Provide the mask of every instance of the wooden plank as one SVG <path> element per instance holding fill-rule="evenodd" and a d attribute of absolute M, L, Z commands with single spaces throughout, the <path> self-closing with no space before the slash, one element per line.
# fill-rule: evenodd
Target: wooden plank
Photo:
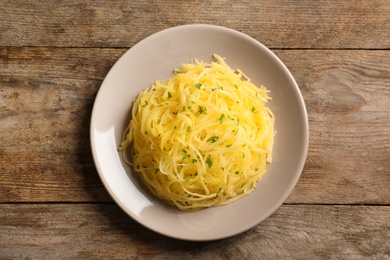
<path fill-rule="evenodd" d="M 133 221 L 114 204 L 1 204 L 0 209 L 0 258 L 18 258 L 41 259 L 50 256 L 50 258 L 74 258 L 147 259 L 212 259 L 225 259 L 233 257 L 237 259 L 314 259 L 322 258 L 329 259 L 390 259 L 390 243 L 383 243 L 390 240 L 390 224 L 389 219 L 390 207 L 370 206 L 315 206 L 305 205 L 283 206 L 270 217 L 254 228 L 242 234 L 223 240 L 206 243 L 200 243 L 181 241 L 165 237 L 148 230 Z"/>
<path fill-rule="evenodd" d="M 56 202 L 60 201 L 103 202 L 111 201 L 101 183 L 92 162 L 89 144 L 89 120 L 94 99 L 102 80 L 115 61 L 127 49 L 73 48 L 41 48 L 5 47 L 0 49 L 0 171 L 0 202 Z M 321 50 L 280 50 L 275 52 L 288 66 L 297 80 L 307 104 L 310 123 L 310 144 L 308 157 L 302 176 L 286 203 L 390 204 L 390 194 L 388 190 L 390 183 L 390 58 L 388 51 L 368 50 L 355 51 Z"/>
<path fill-rule="evenodd" d="M 94 99 L 102 80 L 117 58 L 122 54 L 125 50 L 65 49 L 3 48 L 1 52 L 0 93 L 0 141 L 0 168 L 1 172 L 0 181 L 0 201 L 111 201 L 101 183 L 94 166 L 90 149 L 89 134 L 89 122 Z"/>
<path fill-rule="evenodd" d="M 0 46 L 47 46 L 70 47 L 130 47 L 144 38 L 160 30 L 183 24 L 204 23 L 226 26 L 243 32 L 261 41 L 271 48 L 319 48 L 388 49 L 390 45 L 390 6 L 388 0 L 354 1 L 317 1 L 313 0 L 297 1 L 277 1 L 269 0 L 260 2 L 247 0 L 235 1 L 231 0 L 225 1 L 149 1 L 144 0 L 107 2 L 103 1 L 86 2 L 81 0 L 61 1 L 19 1 L 5 0 L 0 4 L 0 32 Z"/>
<path fill-rule="evenodd" d="M 369 52 L 361 51 L 297 51 L 275 51 L 287 65 L 297 80 L 306 102 L 310 126 L 310 139 L 309 152 L 304 171 L 299 183 L 288 201 L 290 202 L 305 201 L 308 194 L 316 198 L 310 198 L 310 202 L 335 203 L 381 203 L 388 204 L 390 197 L 388 190 L 390 183 L 390 62 L 388 51 L 373 51 Z"/>

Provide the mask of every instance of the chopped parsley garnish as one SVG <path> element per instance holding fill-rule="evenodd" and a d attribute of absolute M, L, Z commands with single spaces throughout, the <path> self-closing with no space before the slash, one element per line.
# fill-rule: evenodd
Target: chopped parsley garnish
<path fill-rule="evenodd" d="M 178 113 L 178 111 L 174 112 L 172 112 L 172 114 L 177 115 Z"/>
<path fill-rule="evenodd" d="M 252 106 L 251 112 L 255 112 L 255 108 L 256 107 Z"/>
<path fill-rule="evenodd" d="M 172 98 L 172 95 L 169 91 L 168 94 L 168 98 Z"/>
<path fill-rule="evenodd" d="M 225 118 L 225 115 L 223 114 L 222 113 L 219 119 L 221 125 L 222 124 Z"/>
<path fill-rule="evenodd" d="M 154 171 L 155 175 L 156 174 L 160 171 L 159 168 L 155 168 Z"/>
<path fill-rule="evenodd" d="M 192 163 L 197 163 L 199 161 L 196 159 L 192 159 Z M 196 176 L 196 175 L 195 174 L 195 176 Z"/>
<path fill-rule="evenodd" d="M 202 85 L 202 83 L 198 82 L 200 83 L 195 84 L 195 89 L 196 87 L 199 91 Z"/>
<path fill-rule="evenodd" d="M 234 120 L 234 118 L 229 115 L 226 117 L 231 120 Z"/>
<path fill-rule="evenodd" d="M 144 102 L 145 104 L 141 106 L 144 107 L 148 105 L 148 103 L 146 100 Z"/>
<path fill-rule="evenodd" d="M 233 144 L 230 144 L 226 145 L 226 147 L 231 147 L 232 145 Z"/>
<path fill-rule="evenodd" d="M 183 160 L 187 159 L 188 158 L 192 156 L 189 154 L 187 154 L 187 151 L 183 149 L 182 152 L 183 150 L 184 155 L 182 159 Z"/>
<path fill-rule="evenodd" d="M 207 108 L 200 106 L 199 107 L 199 113 L 202 114 L 207 114 Z"/>
<path fill-rule="evenodd" d="M 187 126 L 187 132 L 191 132 L 191 126 Z"/>
<path fill-rule="evenodd" d="M 218 195 L 221 191 L 223 189 L 220 187 L 217 192 Z"/>
<path fill-rule="evenodd" d="M 218 140 L 218 136 L 214 136 L 216 135 L 212 136 L 206 141 L 213 143 L 214 143 Z"/>
<path fill-rule="evenodd" d="M 239 171 L 237 171 L 233 172 L 237 175 L 239 174 Z"/>
<path fill-rule="evenodd" d="M 211 167 L 213 163 L 211 159 L 210 160 L 210 155 L 209 155 L 206 160 L 207 165 L 208 163 L 208 168 L 212 168 Z"/>

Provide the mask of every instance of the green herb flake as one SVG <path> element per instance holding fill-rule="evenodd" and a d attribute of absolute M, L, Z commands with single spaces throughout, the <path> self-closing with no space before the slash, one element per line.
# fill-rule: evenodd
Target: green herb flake
<path fill-rule="evenodd" d="M 183 150 L 184 155 L 182 159 L 183 160 L 187 159 L 188 158 L 192 156 L 189 154 L 187 154 L 187 151 L 183 149 L 182 152 Z"/>
<path fill-rule="evenodd" d="M 199 91 L 202 85 L 202 83 L 198 82 L 200 83 L 195 84 L 195 89 L 196 87 Z"/>
<path fill-rule="evenodd" d="M 191 132 L 191 126 L 187 126 L 187 132 Z"/>
<path fill-rule="evenodd" d="M 226 169 L 223 167 L 221 167 L 221 170 L 224 171 Z"/>
<path fill-rule="evenodd" d="M 213 143 L 214 143 L 218 140 L 218 136 L 214 136 L 216 135 L 212 136 L 206 141 Z"/>
<path fill-rule="evenodd" d="M 234 120 L 234 118 L 229 115 L 226 117 L 231 120 Z"/>
<path fill-rule="evenodd" d="M 197 163 L 199 161 L 196 159 L 192 159 L 192 163 Z"/>
<path fill-rule="evenodd" d="M 168 94 L 168 98 L 172 98 L 172 95 L 169 91 Z"/>
<path fill-rule="evenodd" d="M 217 192 L 218 195 L 221 191 L 223 189 L 220 187 Z"/>
<path fill-rule="evenodd" d="M 194 176 L 198 176 L 198 172 L 195 172 Z"/>
<path fill-rule="evenodd" d="M 210 160 L 210 155 L 209 155 L 206 160 L 207 165 L 208 163 L 208 168 L 211 168 L 213 163 L 211 159 Z"/>
<path fill-rule="evenodd" d="M 160 171 L 159 168 L 155 168 L 154 171 L 155 175 L 156 174 Z"/>
<path fill-rule="evenodd" d="M 231 147 L 232 145 L 233 144 L 230 144 L 226 145 L 226 147 Z"/>
<path fill-rule="evenodd" d="M 174 112 L 172 112 L 172 114 L 177 115 L 178 113 L 178 111 Z"/>
<path fill-rule="evenodd" d="M 148 105 L 148 103 L 145 99 L 144 104 L 144 105 L 141 106 L 144 107 Z"/>
<path fill-rule="evenodd" d="M 245 154 L 246 153 L 242 152 L 242 158 L 245 158 Z"/>
<path fill-rule="evenodd" d="M 239 174 L 239 171 L 237 171 L 233 172 L 237 175 Z"/>
<path fill-rule="evenodd" d="M 207 114 L 207 108 L 200 106 L 199 107 L 199 113 L 202 114 Z"/>
<path fill-rule="evenodd" d="M 225 118 L 225 115 L 223 114 L 222 113 L 219 119 L 221 125 L 222 124 Z"/>
<path fill-rule="evenodd" d="M 238 88 L 238 87 L 235 83 L 234 85 L 237 90 Z"/>
<path fill-rule="evenodd" d="M 207 185 L 207 182 L 204 180 L 202 180 L 205 185 Z"/>
<path fill-rule="evenodd" d="M 252 106 L 251 112 L 255 112 L 255 108 L 256 107 Z"/>

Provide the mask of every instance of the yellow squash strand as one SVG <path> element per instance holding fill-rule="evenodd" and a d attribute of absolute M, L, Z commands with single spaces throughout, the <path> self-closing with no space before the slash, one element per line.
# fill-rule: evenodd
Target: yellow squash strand
<path fill-rule="evenodd" d="M 127 148 L 130 148 L 131 158 L 130 163 L 153 194 L 164 201 L 185 211 L 191 211 L 213 206 L 228 204 L 250 193 L 256 188 L 256 184 L 266 170 L 266 163 L 271 162 L 274 137 L 274 116 L 266 105 L 270 98 L 267 91 L 263 86 L 257 87 L 239 70 L 233 71 L 219 55 L 213 55 L 216 61 L 209 64 L 197 61 L 185 64 L 179 69 L 175 69 L 173 77 L 167 80 L 157 81 L 149 88 L 141 92 L 133 104 L 132 119 L 124 133 L 122 142 L 119 148 L 125 155 Z"/>

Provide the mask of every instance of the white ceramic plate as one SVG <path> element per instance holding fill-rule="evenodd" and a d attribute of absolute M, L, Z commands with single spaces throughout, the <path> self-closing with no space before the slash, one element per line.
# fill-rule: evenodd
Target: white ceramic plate
<path fill-rule="evenodd" d="M 304 102 L 296 82 L 284 64 L 266 47 L 249 36 L 231 29 L 217 26 L 196 24 L 176 27 L 161 31 L 141 41 L 125 53 L 111 69 L 103 82 L 96 98 L 92 113 L 90 134 L 93 157 L 102 182 L 116 203 L 132 218 L 148 228 L 164 235 L 180 239 L 198 241 L 214 240 L 229 237 L 245 231 L 260 223 L 280 207 L 297 183 L 306 159 L 308 144 L 308 122 Z M 173 69 L 196 58 L 210 63 L 214 53 L 226 58 L 227 63 L 233 68 L 239 68 L 257 85 L 263 85 L 271 91 L 272 102 L 268 103 L 276 118 L 276 133 L 272 165 L 268 165 L 266 173 L 260 181 L 256 190 L 249 195 L 229 205 L 187 213 L 165 205 L 147 191 L 123 161 L 117 149 L 124 129 L 128 123 L 132 102 L 142 89 L 149 87 L 156 79 L 171 78 Z"/>

